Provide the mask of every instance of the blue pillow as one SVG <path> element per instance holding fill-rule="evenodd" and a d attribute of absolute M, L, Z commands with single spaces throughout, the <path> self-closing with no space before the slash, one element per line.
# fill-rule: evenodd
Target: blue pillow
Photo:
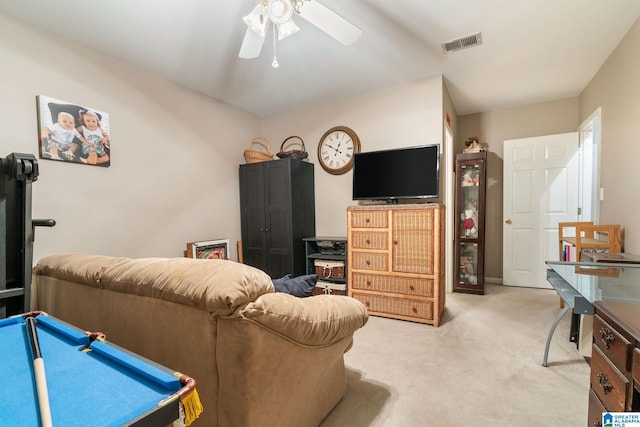
<path fill-rule="evenodd" d="M 318 280 L 318 276 L 314 274 L 310 275 L 304 275 L 292 278 L 290 273 L 281 278 L 272 280 L 276 292 L 281 292 L 290 294 L 299 297 L 307 297 L 311 296 Z"/>

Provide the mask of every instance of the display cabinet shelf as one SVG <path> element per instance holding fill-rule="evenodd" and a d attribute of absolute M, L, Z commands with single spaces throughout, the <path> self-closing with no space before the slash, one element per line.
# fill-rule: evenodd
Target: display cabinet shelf
<path fill-rule="evenodd" d="M 456 155 L 456 192 L 454 213 L 455 217 L 455 264 L 453 290 L 457 292 L 479 294 L 484 294 L 484 264 L 486 169 L 487 151 L 475 152 Z"/>
<path fill-rule="evenodd" d="M 341 262 L 343 264 L 344 274 L 340 277 L 319 277 L 320 280 L 332 283 L 342 284 L 346 284 L 347 280 L 347 256 L 346 251 L 347 241 L 346 237 L 340 237 L 330 236 L 328 237 L 318 236 L 303 238 L 305 244 L 306 266 L 306 274 L 316 274 L 315 263 L 316 260 L 321 260 Z"/>

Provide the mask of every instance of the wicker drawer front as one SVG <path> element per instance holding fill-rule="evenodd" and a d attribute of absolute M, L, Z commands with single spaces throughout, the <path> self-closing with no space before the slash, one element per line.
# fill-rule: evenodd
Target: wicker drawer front
<path fill-rule="evenodd" d="M 388 250 L 388 232 L 352 232 L 350 242 L 353 248 L 358 249 Z"/>
<path fill-rule="evenodd" d="M 353 273 L 351 286 L 355 289 L 402 294 L 416 296 L 433 297 L 433 280 L 429 279 L 387 276 L 369 274 Z"/>
<path fill-rule="evenodd" d="M 613 362 L 616 367 L 622 371 L 626 371 L 629 367 L 627 357 L 631 343 L 621 335 L 609 324 L 599 316 L 595 314 L 593 322 L 593 329 L 594 341 L 606 357 Z"/>
<path fill-rule="evenodd" d="M 356 228 L 388 228 L 388 216 L 386 210 L 373 210 L 369 211 L 365 210 L 357 210 L 351 212 L 351 227 Z"/>
<path fill-rule="evenodd" d="M 597 396 L 609 412 L 624 412 L 628 394 L 630 391 L 630 383 L 611 362 L 607 360 L 597 345 L 593 345 L 592 349 L 591 370 L 590 377 L 591 387 L 595 392 Z"/>
<path fill-rule="evenodd" d="M 387 254 L 373 253 L 353 252 L 352 257 L 352 267 L 355 269 L 361 269 L 379 271 L 388 271 L 388 258 Z"/>
<path fill-rule="evenodd" d="M 402 316 L 419 319 L 433 320 L 433 303 L 430 301 L 424 301 L 367 294 L 354 291 L 351 296 L 362 302 L 370 312 L 377 313 Z"/>

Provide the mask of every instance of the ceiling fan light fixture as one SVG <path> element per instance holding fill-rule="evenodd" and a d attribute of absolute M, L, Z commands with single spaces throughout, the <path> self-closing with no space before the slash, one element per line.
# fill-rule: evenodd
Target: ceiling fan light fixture
<path fill-rule="evenodd" d="M 265 37 L 268 26 L 269 21 L 263 13 L 263 8 L 261 2 L 246 16 L 243 19 L 248 28 L 261 37 Z"/>
<path fill-rule="evenodd" d="M 278 32 L 278 40 L 282 40 L 298 32 L 300 28 L 298 27 L 292 19 L 281 24 L 277 24 Z"/>
<path fill-rule="evenodd" d="M 283 24 L 291 20 L 293 13 L 293 6 L 289 0 L 270 0 L 268 7 L 268 14 L 269 18 L 273 23 L 278 24 Z"/>
<path fill-rule="evenodd" d="M 269 22 L 273 23 L 273 39 L 274 51 L 272 67 L 277 68 L 279 64 L 276 54 L 276 40 L 282 40 L 294 34 L 300 30 L 292 18 L 294 13 L 326 33 L 341 43 L 348 46 L 356 41 L 362 33 L 360 29 L 323 5 L 319 1 L 303 0 L 258 0 L 258 4 L 243 20 L 247 26 L 242 44 L 238 56 L 243 59 L 253 59 L 259 56 L 269 28 Z"/>

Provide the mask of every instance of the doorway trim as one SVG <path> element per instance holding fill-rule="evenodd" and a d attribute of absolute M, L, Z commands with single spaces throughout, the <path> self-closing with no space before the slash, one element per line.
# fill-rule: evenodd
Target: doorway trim
<path fill-rule="evenodd" d="M 445 162 L 445 206 L 454 206 L 454 183 L 455 178 L 454 173 L 453 158 L 454 132 L 445 120 L 444 127 L 444 133 L 445 137 L 444 142 Z M 454 215 L 452 211 L 446 210 L 445 219 L 445 286 L 447 293 L 453 292 L 453 272 L 454 234 Z"/>
<path fill-rule="evenodd" d="M 581 213 L 577 216 L 579 221 L 592 221 L 597 224 L 599 220 L 600 196 L 600 180 L 601 172 L 600 168 L 601 150 L 601 107 L 599 107 L 578 127 L 579 137 L 579 198 L 578 205 Z"/>

